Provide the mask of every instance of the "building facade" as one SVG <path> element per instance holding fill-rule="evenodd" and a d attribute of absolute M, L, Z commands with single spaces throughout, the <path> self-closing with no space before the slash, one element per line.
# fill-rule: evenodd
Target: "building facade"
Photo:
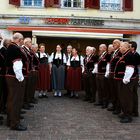
<path fill-rule="evenodd" d="M 140 46 L 140 18 L 139 10 L 140 0 L 3 0 L 0 6 L 0 28 L 1 34 L 5 37 L 11 37 L 14 32 L 18 31 L 23 33 L 25 37 L 28 36 L 32 37 L 34 43 L 45 43 L 49 52 L 53 50 L 57 44 L 61 44 L 65 47 L 69 44 L 78 47 L 82 50 L 88 45 L 98 47 L 99 44 L 102 43 L 110 44 L 115 37 L 122 40 L 135 40 L 138 44 Z M 140 53 L 140 47 L 137 48 Z"/>

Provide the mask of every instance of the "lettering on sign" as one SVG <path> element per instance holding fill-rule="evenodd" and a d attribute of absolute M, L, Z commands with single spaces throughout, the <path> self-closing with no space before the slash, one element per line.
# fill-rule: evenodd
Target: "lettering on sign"
<path fill-rule="evenodd" d="M 47 18 L 46 20 L 45 18 L 45 23 L 52 24 L 68 24 L 70 20 L 71 19 L 59 18 Z"/>
<path fill-rule="evenodd" d="M 104 25 L 104 21 L 102 20 L 88 19 L 77 19 L 63 18 L 47 18 L 43 21 L 45 21 L 45 24 L 54 25 L 72 25 L 87 26 L 103 26 Z"/>
<path fill-rule="evenodd" d="M 29 17 L 23 16 L 19 18 L 19 22 L 22 24 L 29 24 L 31 20 L 31 18 Z"/>

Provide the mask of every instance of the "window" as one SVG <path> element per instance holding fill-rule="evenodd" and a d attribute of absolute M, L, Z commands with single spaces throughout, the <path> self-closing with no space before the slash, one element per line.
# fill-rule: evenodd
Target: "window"
<path fill-rule="evenodd" d="M 44 0 L 21 0 L 21 6 L 26 7 L 43 7 L 44 5 Z"/>
<path fill-rule="evenodd" d="M 84 0 L 62 0 L 61 3 L 62 7 L 65 8 L 65 7 L 68 8 L 84 8 Z"/>
<path fill-rule="evenodd" d="M 113 11 L 122 11 L 122 0 L 100 0 L 100 10 Z"/>

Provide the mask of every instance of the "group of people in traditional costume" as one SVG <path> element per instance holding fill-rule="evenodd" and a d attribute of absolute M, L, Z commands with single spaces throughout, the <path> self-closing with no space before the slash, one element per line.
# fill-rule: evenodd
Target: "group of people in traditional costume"
<path fill-rule="evenodd" d="M 23 114 L 27 112 L 21 109 L 23 109 L 30 110 L 33 106 L 34 108 L 33 104 L 37 103 L 37 98 L 36 100 L 34 96 L 38 79 L 39 61 L 37 56 L 34 51 L 31 38 L 26 38 L 24 39 L 23 35 L 19 33 L 14 33 L 11 41 L 11 39 L 6 39 L 0 38 L 1 45 L 0 52 L 0 81 L 0 113 L 5 114 L 7 115 L 7 119 L 6 123 L 8 127 L 12 130 L 24 131 L 27 130 L 27 127 L 20 123 L 20 120 L 25 118 L 20 114 Z M 2 115 L 0 118 L 0 123 L 2 124 L 4 118 Z"/>
<path fill-rule="evenodd" d="M 121 123 L 127 123 L 132 122 L 132 118 L 134 117 L 138 117 L 139 116 L 138 109 L 138 92 L 137 94 L 139 77 L 138 74 L 138 67 L 140 63 L 140 57 L 138 53 L 136 51 L 137 47 L 137 43 L 133 41 L 127 42 L 121 42 L 120 40 L 116 39 L 115 39 L 112 44 L 110 44 L 107 48 L 106 44 L 103 44 L 99 45 L 99 52 L 97 56 L 95 48 L 90 50 L 87 46 L 86 52 L 86 56 L 84 60 L 84 69 L 83 76 L 85 88 L 85 92 L 86 92 L 84 101 L 88 101 L 91 103 L 95 102 L 94 104 L 95 106 L 99 106 L 103 109 L 107 108 L 108 111 L 112 111 L 113 115 L 118 115 L 119 118 Z"/>
<path fill-rule="evenodd" d="M 71 98 L 79 98 L 79 91 L 84 89 L 85 93 L 84 100 L 90 103 L 94 103 L 95 106 L 99 106 L 103 109 L 107 108 L 108 111 L 112 111 L 113 115 L 118 115 L 121 123 L 127 123 L 132 122 L 132 117 L 139 117 L 138 108 L 138 95 L 137 93 L 139 76 L 138 75 L 138 66 L 140 63 L 140 56 L 136 51 L 137 47 L 137 43 L 133 41 L 127 42 L 123 42 L 117 39 L 114 40 L 113 43 L 108 46 L 108 48 L 106 44 L 100 44 L 99 47 L 98 54 L 95 47 L 88 46 L 86 47 L 85 56 L 82 56 L 79 52 L 77 48 L 70 45 L 67 46 L 67 50 L 64 54 L 63 48 L 59 45 L 56 46 L 56 50 L 49 55 L 45 50 L 45 44 L 32 44 L 31 38 L 24 38 L 21 33 L 14 33 L 12 39 L 13 40 L 0 38 L 1 45 L 0 46 L 0 113 L 7 114 L 7 125 L 10 129 L 14 130 L 23 131 L 27 130 L 27 127 L 20 123 L 20 120 L 24 118 L 21 114 L 27 113 L 22 109 L 29 110 L 37 103 L 37 98 L 35 98 L 35 92 L 37 89 L 39 98 L 48 98 L 48 92 L 52 90 L 55 97 L 62 97 L 62 90 L 67 90 L 67 95 Z M 0 124 L 2 124 L 4 118 L 0 115 Z"/>

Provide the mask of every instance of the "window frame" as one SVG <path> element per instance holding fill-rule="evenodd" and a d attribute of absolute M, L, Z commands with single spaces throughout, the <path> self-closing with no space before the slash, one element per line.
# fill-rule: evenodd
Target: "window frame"
<path fill-rule="evenodd" d="M 20 4 L 21 2 L 20 7 L 25 8 L 44 8 L 45 0 L 42 0 L 42 5 L 40 6 L 33 6 L 35 5 L 29 6 L 25 6 L 24 4 L 24 0 L 20 0 Z M 32 0 L 32 3 L 33 5 L 33 1 L 35 0 Z"/>
<path fill-rule="evenodd" d="M 69 10 L 73 9 L 76 10 L 74 9 L 78 10 L 76 9 L 82 10 L 80 9 L 85 9 L 85 0 L 81 0 L 82 5 L 80 6 L 82 7 L 72 7 L 72 6 L 70 7 L 66 7 L 62 4 L 64 4 L 64 0 L 60 0 L 60 7 L 64 9 L 71 9 Z M 72 5 L 73 5 L 73 1 L 75 0 L 71 0 L 72 2 L 71 1 Z"/>
<path fill-rule="evenodd" d="M 123 12 L 124 11 L 123 8 L 123 3 L 124 5 L 123 0 L 119 0 L 121 1 L 120 4 L 120 8 L 122 9 L 118 10 L 108 9 L 109 10 L 103 9 L 101 8 L 101 4 L 102 4 L 101 0 L 100 1 L 100 11 L 113 12 Z"/>

